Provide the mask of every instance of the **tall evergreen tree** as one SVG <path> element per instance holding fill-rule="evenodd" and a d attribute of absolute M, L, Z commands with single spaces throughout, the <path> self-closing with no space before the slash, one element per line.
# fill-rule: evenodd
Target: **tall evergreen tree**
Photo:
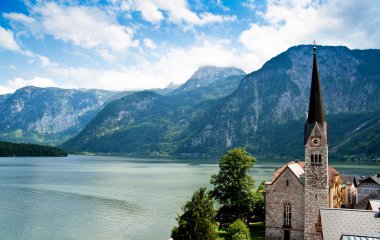
<path fill-rule="evenodd" d="M 182 215 L 177 217 L 178 227 L 173 227 L 171 237 L 175 240 L 214 240 L 217 236 L 215 231 L 216 227 L 215 216 L 215 211 L 213 208 L 213 202 L 211 198 L 207 192 L 206 193 L 206 188 L 201 188 L 193 194 L 191 201 L 189 201 L 182 207 L 183 213 Z"/>
<path fill-rule="evenodd" d="M 217 213 L 217 219 L 220 223 L 220 225 L 224 227 L 238 219 L 247 219 L 248 217 L 247 213 L 252 212 L 252 196 L 251 191 L 254 186 L 254 179 L 246 174 L 253 166 L 256 159 L 248 154 L 247 151 L 242 148 L 235 148 L 230 151 L 220 159 L 219 167 L 220 169 L 218 174 L 213 175 L 210 182 L 214 185 L 214 189 L 211 192 L 211 194 L 221 206 Z"/>

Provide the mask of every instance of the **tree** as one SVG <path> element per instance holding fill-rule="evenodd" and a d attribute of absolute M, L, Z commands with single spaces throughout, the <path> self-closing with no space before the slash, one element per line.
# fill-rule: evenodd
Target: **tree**
<path fill-rule="evenodd" d="M 260 188 L 257 190 L 252 190 L 251 193 L 251 201 L 250 201 L 252 205 L 251 206 L 250 216 L 248 216 L 248 220 L 249 218 L 253 218 L 256 222 L 259 221 L 263 221 L 265 217 L 265 211 L 264 207 L 265 207 L 264 197 L 261 191 L 259 190 Z"/>
<path fill-rule="evenodd" d="M 213 208 L 213 202 L 211 198 L 207 192 L 206 193 L 206 188 L 201 188 L 193 194 L 191 201 L 189 201 L 182 207 L 183 213 L 182 215 L 177 217 L 178 227 L 173 227 L 171 237 L 175 240 L 213 240 L 217 238 L 216 232 L 215 211 Z"/>
<path fill-rule="evenodd" d="M 240 219 L 238 219 L 227 227 L 226 232 L 225 239 L 228 240 L 249 240 L 250 238 L 250 233 L 248 228 L 244 222 Z"/>
<path fill-rule="evenodd" d="M 238 219 L 248 219 L 247 213 L 250 213 L 252 209 L 252 200 L 251 191 L 254 186 L 254 182 L 253 178 L 247 175 L 247 171 L 251 169 L 255 163 L 256 159 L 248 154 L 246 150 L 242 148 L 234 148 L 220 159 L 219 168 L 219 173 L 212 176 L 210 182 L 214 185 L 214 189 L 210 192 L 212 197 L 216 199 L 216 200 L 221 206 L 218 211 L 217 215 L 217 219 L 222 227 L 228 225 Z"/>

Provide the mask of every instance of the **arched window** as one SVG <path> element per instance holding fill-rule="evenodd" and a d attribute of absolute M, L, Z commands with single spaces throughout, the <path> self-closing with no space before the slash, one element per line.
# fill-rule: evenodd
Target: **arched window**
<path fill-rule="evenodd" d="M 311 163 L 314 163 L 314 154 L 311 154 Z"/>
<path fill-rule="evenodd" d="M 291 224 L 291 207 L 290 203 L 285 203 L 284 206 L 284 226 L 289 226 L 290 228 Z"/>
<path fill-rule="evenodd" d="M 321 154 L 319 154 L 319 163 L 321 163 L 322 159 Z"/>

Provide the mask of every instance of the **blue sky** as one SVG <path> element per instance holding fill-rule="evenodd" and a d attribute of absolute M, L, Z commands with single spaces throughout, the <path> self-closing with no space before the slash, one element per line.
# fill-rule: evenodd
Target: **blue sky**
<path fill-rule="evenodd" d="M 95 88 L 116 90 L 162 88 L 171 83 L 184 83 L 198 67 L 203 65 L 230 66 L 241 68 L 248 73 L 261 67 L 264 62 L 292 46 L 300 44 L 311 44 L 314 39 L 321 45 L 343 45 L 356 49 L 380 48 L 380 0 L 266 0 L 208 0 L 90 0 L 86 1 L 66 0 L 51 1 L 39 0 L 0 0 L 0 94 L 10 93 L 26 85 L 45 87 L 53 86 L 67 88 Z"/>

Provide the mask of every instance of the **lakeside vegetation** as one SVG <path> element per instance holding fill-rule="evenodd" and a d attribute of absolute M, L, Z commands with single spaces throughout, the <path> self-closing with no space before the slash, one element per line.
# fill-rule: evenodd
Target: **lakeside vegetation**
<path fill-rule="evenodd" d="M 246 150 L 242 148 L 234 148 L 220 159 L 218 174 L 211 175 L 210 183 L 213 185 L 213 189 L 209 191 L 204 187 L 195 192 L 190 200 L 182 208 L 183 213 L 176 218 L 178 225 L 172 229 L 171 237 L 175 240 L 189 240 L 193 239 L 210 240 L 220 239 L 231 240 L 242 240 L 261 239 L 263 233 L 264 207 L 263 184 L 262 182 L 257 190 L 254 184 L 254 179 L 246 173 L 254 166 L 256 159 L 248 154 Z M 218 209 L 214 209 L 214 203 L 217 203 Z M 255 222 L 255 224 L 250 223 Z"/>
<path fill-rule="evenodd" d="M 56 147 L 46 146 L 34 144 L 19 143 L 15 143 L 7 142 L 0 141 L 0 157 L 36 157 L 40 156 L 59 157 L 66 157 L 67 153 L 64 151 Z"/>

